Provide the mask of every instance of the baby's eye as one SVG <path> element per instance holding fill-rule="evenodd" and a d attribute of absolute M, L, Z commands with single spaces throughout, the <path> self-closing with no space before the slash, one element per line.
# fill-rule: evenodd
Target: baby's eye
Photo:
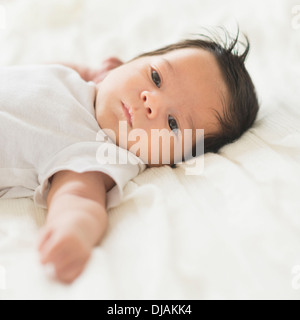
<path fill-rule="evenodd" d="M 177 122 L 170 114 L 168 117 L 168 121 L 170 129 L 176 134 L 178 133 L 176 132 L 180 129 L 179 128 L 177 124 Z"/>
<path fill-rule="evenodd" d="M 151 76 L 152 74 L 152 79 L 156 86 L 159 88 L 161 87 L 161 80 L 159 75 L 157 71 L 153 70 L 152 69 L 152 73 Z"/>

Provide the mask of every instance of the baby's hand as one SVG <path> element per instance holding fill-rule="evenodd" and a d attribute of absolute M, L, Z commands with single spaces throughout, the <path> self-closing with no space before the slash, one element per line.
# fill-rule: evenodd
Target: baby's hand
<path fill-rule="evenodd" d="M 53 264 L 57 278 L 61 281 L 68 283 L 72 282 L 83 270 L 91 254 L 92 248 L 99 243 L 103 237 L 108 225 L 108 217 L 106 209 L 106 190 L 110 190 L 114 185 L 114 181 L 108 176 L 101 172 L 92 172 L 78 173 L 70 171 L 60 171 L 53 176 L 49 192 L 47 196 L 47 201 L 48 213 L 46 225 L 42 232 L 39 244 L 40 259 L 43 264 Z"/>
<path fill-rule="evenodd" d="M 96 83 L 98 83 L 102 81 L 107 76 L 110 71 L 122 65 L 123 63 L 122 61 L 117 58 L 113 57 L 112 57 L 103 61 L 101 67 L 98 69 L 94 70 L 90 70 L 90 76 L 89 74 L 90 79 Z"/>
<path fill-rule="evenodd" d="M 40 259 L 42 264 L 53 264 L 57 278 L 61 281 L 67 283 L 73 282 L 82 272 L 90 256 L 92 249 L 90 244 L 80 229 L 72 224 L 59 224 L 58 223 L 51 225 L 47 225 L 42 232 L 39 244 Z"/>
<path fill-rule="evenodd" d="M 107 76 L 110 71 L 122 65 L 123 63 L 122 61 L 117 58 L 113 57 L 110 57 L 102 62 L 100 68 L 94 69 L 89 68 L 84 66 L 66 63 L 61 63 L 64 65 L 75 70 L 77 72 L 78 72 L 82 79 L 88 82 L 88 81 L 92 81 L 96 83 L 96 84 L 102 81 Z"/>

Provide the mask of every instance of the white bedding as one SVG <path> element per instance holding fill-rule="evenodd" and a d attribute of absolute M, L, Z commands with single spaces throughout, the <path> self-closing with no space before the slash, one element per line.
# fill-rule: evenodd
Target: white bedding
<path fill-rule="evenodd" d="M 35 207 L 31 199 L 0 200 L 0 299 L 256 299 L 299 299 L 300 295 L 300 95 L 299 87 L 300 69 L 300 2 L 285 0 L 206 1 L 202 0 L 126 0 L 63 0 L 1 0 L 0 5 L 0 65 L 7 65 L 64 61 L 96 66 L 108 56 L 117 56 L 125 61 L 144 51 L 152 50 L 202 31 L 201 27 L 224 26 L 235 32 L 238 23 L 242 32 L 248 35 L 252 46 L 247 66 L 256 85 L 261 105 L 261 109 L 255 126 L 234 144 L 226 146 L 217 154 L 205 154 L 205 169 L 201 176 L 187 176 L 183 166 L 173 170 L 167 167 L 148 170 L 126 185 L 124 202 L 117 208 L 110 211 L 110 227 L 102 244 L 95 249 L 91 260 L 84 274 L 72 286 L 65 286 L 51 279 L 39 263 L 36 248 L 38 232 L 45 220 L 46 212 Z"/>

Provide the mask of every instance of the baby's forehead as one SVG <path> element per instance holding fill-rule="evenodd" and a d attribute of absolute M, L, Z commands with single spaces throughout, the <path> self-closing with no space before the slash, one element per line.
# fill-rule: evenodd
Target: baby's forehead
<path fill-rule="evenodd" d="M 209 62 L 216 64 L 217 64 L 217 62 L 213 54 L 207 50 L 200 48 L 193 47 L 190 47 L 186 48 L 178 48 L 160 55 L 161 58 L 170 59 L 177 61 L 179 63 L 186 61 L 193 61 L 197 63 L 204 62 L 204 61 Z"/>
<path fill-rule="evenodd" d="M 177 60 L 180 58 L 184 58 L 188 60 L 189 60 L 193 59 L 196 55 L 198 60 L 207 59 L 214 59 L 214 57 L 212 53 L 202 48 L 192 47 L 188 47 L 184 48 L 180 48 L 172 49 L 164 51 L 164 50 L 156 52 L 151 52 L 147 54 L 145 54 L 134 59 L 132 60 L 141 60 L 145 59 L 149 60 L 150 59 L 155 60 L 168 59 L 168 58 Z M 183 61 L 180 59 L 179 63 Z"/>
<path fill-rule="evenodd" d="M 226 89 L 225 81 L 219 64 L 214 54 L 205 49 L 199 48 L 193 48 L 183 48 L 177 49 L 161 54 L 154 56 L 149 58 L 156 62 L 161 61 L 162 63 L 166 63 L 171 71 L 173 71 L 173 75 L 182 75 L 186 77 L 191 77 L 192 75 L 200 77 L 196 81 L 200 81 L 202 77 L 207 81 L 214 79 L 218 87 L 224 90 Z M 192 78 L 196 80 L 193 76 Z"/>

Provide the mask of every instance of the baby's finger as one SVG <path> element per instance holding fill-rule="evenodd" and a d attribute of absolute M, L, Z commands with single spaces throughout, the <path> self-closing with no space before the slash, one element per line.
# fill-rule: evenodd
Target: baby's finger
<path fill-rule="evenodd" d="M 52 262 L 55 267 L 56 274 L 57 273 L 59 273 L 63 271 L 67 266 L 72 264 L 74 261 L 74 256 L 69 252 L 63 251 L 65 252 L 61 252 L 61 254 L 57 254 L 54 258 Z"/>
<path fill-rule="evenodd" d="M 59 280 L 65 283 L 69 284 L 73 282 L 83 271 L 85 266 L 85 261 L 79 260 L 76 261 L 66 265 L 65 267 L 59 270 L 56 270 L 56 275 Z"/>
<path fill-rule="evenodd" d="M 47 243 L 46 241 L 40 253 L 40 260 L 42 264 L 53 263 L 54 263 L 60 259 L 61 259 L 66 255 L 68 251 L 65 245 L 65 242 L 61 240 L 58 236 L 55 236 L 55 234 L 51 234 L 51 237 L 49 237 Z"/>
<path fill-rule="evenodd" d="M 50 229 L 43 228 L 40 232 L 38 243 L 38 250 L 40 253 L 43 249 L 46 243 L 50 238 L 52 234 L 52 230 Z"/>

